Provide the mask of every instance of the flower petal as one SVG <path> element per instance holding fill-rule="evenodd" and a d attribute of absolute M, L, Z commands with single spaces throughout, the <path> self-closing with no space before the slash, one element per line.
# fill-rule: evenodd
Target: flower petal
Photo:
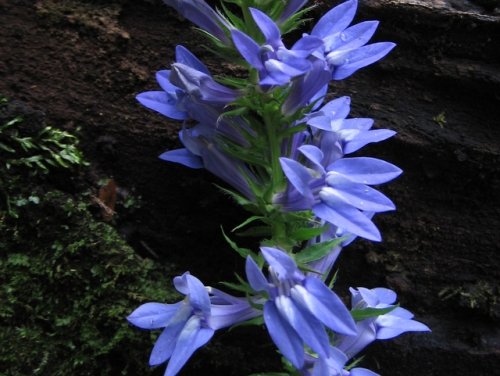
<path fill-rule="evenodd" d="M 424 324 L 414 320 L 409 320 L 405 319 L 389 314 L 379 316 L 375 321 L 377 326 L 377 330 L 376 339 L 388 339 L 396 337 L 405 332 L 412 331 L 430 331 L 430 329 Z"/>
<path fill-rule="evenodd" d="M 151 302 L 142 305 L 132 312 L 127 318 L 130 323 L 142 329 L 155 329 L 165 327 L 178 310 L 182 302 L 171 304 L 166 304 Z"/>
<path fill-rule="evenodd" d="M 195 311 L 199 311 L 203 312 L 204 317 L 209 317 L 210 313 L 210 301 L 207 289 L 199 279 L 187 273 L 186 278 L 187 286 L 189 290 L 189 294 L 188 295 L 190 304 Z"/>
<path fill-rule="evenodd" d="M 328 174 L 326 180 L 330 187 L 326 187 L 321 190 L 320 195 L 322 200 L 333 207 L 339 200 L 361 210 L 379 212 L 394 210 L 395 206 L 392 201 L 380 192 L 366 185 L 359 183 L 353 183 L 349 181 L 342 176 L 338 176 Z"/>
<path fill-rule="evenodd" d="M 322 17 L 314 27 L 311 34 L 318 37 L 323 38 L 329 35 L 337 33 L 345 29 L 353 20 L 357 7 L 357 0 L 349 0 L 333 8 Z"/>
<path fill-rule="evenodd" d="M 396 45 L 390 42 L 382 42 L 380 43 L 376 43 L 364 46 L 351 51 L 346 54 L 342 54 L 343 63 L 335 62 L 336 67 L 335 67 L 332 78 L 335 80 L 345 79 L 359 69 L 371 64 L 381 59 L 389 53 Z M 327 57 L 327 61 L 331 58 L 330 53 Z"/>
<path fill-rule="evenodd" d="M 149 92 L 144 92 L 137 95 L 136 98 L 142 105 L 159 113 L 167 117 L 177 120 L 183 120 L 187 118 L 187 113 L 178 109 L 177 106 L 177 102 L 176 98 L 164 91 L 147 91 Z"/>
<path fill-rule="evenodd" d="M 263 291 L 267 291 L 268 287 L 268 282 L 264 275 L 251 256 L 247 256 L 245 268 L 247 279 L 250 285 L 256 292 Z"/>
<path fill-rule="evenodd" d="M 332 330 L 345 335 L 356 335 L 356 326 L 351 314 L 341 299 L 320 280 L 312 277 L 306 277 L 304 284 L 304 291 L 299 292 L 303 301 L 312 314 L 320 320 Z"/>
<path fill-rule="evenodd" d="M 199 169 L 204 167 L 202 159 L 189 151 L 188 149 L 183 148 L 181 149 L 177 149 L 165 152 L 160 155 L 159 158 L 165 161 L 167 161 L 181 164 L 190 168 Z"/>
<path fill-rule="evenodd" d="M 186 323 L 184 327 L 180 333 L 170 360 L 166 369 L 165 376 L 175 376 L 195 351 L 199 348 L 207 343 L 212 337 L 214 333 L 214 330 L 210 328 L 202 328 L 200 325 L 200 319 L 196 316 L 192 316 Z"/>
<path fill-rule="evenodd" d="M 181 45 L 176 45 L 176 62 L 181 63 L 195 69 L 208 75 L 210 75 L 208 68 L 192 53 L 188 49 Z"/>
<path fill-rule="evenodd" d="M 354 158 L 343 158 L 334 162 L 327 167 L 327 171 L 334 171 L 345 176 L 351 181 L 364 184 L 379 184 L 387 182 L 399 176 L 402 172 L 398 167 L 382 160 L 368 157 L 358 157 Z"/>
<path fill-rule="evenodd" d="M 379 231 L 370 219 L 360 211 L 347 204 L 341 203 L 336 203 L 334 208 L 322 203 L 313 206 L 312 210 L 316 216 L 339 227 L 346 231 L 367 239 L 375 241 L 381 241 L 381 236 Z"/>
<path fill-rule="evenodd" d="M 259 247 L 265 259 L 273 270 L 276 275 L 281 279 L 287 279 L 292 278 L 298 273 L 298 268 L 293 259 L 288 255 L 284 252 L 278 249 L 269 247 Z"/>
<path fill-rule="evenodd" d="M 294 160 L 287 158 L 280 158 L 280 163 L 284 173 L 290 182 L 299 193 L 304 196 L 308 198 L 312 197 L 312 193 L 309 186 L 309 182 L 313 179 L 308 169 L 298 162 Z"/>
<path fill-rule="evenodd" d="M 341 131 L 342 138 L 344 142 L 343 151 L 347 154 L 355 152 L 363 147 L 368 144 L 385 140 L 395 135 L 397 133 L 391 130 L 385 129 L 381 129 L 377 130 L 356 132 L 358 133 L 353 137 L 350 136 Z"/>
<path fill-rule="evenodd" d="M 364 320 L 356 324 L 357 328 L 357 336 L 341 336 L 337 342 L 336 347 L 342 351 L 350 358 L 354 357 L 357 354 L 376 339 L 376 335 L 375 326 L 370 320 Z"/>
<path fill-rule="evenodd" d="M 306 145 L 299 146 L 298 150 L 311 162 L 323 173 L 325 173 L 322 163 L 324 156 L 323 152 L 317 146 L 311 145 Z"/>
<path fill-rule="evenodd" d="M 325 115 L 331 117 L 331 119 L 345 119 L 348 114 L 349 114 L 350 110 L 350 106 L 351 100 L 349 96 L 345 96 L 333 100 L 324 105 L 320 110 Z"/>
<path fill-rule="evenodd" d="M 387 304 L 393 304 L 395 303 L 397 299 L 397 295 L 394 291 L 387 288 L 384 288 L 380 287 L 378 288 L 373 288 L 371 291 L 375 293 L 380 303 Z"/>
<path fill-rule="evenodd" d="M 255 8 L 249 8 L 250 11 L 255 22 L 265 37 L 267 42 L 268 43 L 273 45 L 278 43 L 281 44 L 281 37 L 280 30 L 271 18 L 261 11 Z"/>
<path fill-rule="evenodd" d="M 329 349 L 329 340 L 323 325 L 307 310 L 303 309 L 300 305 L 296 305 L 292 299 L 284 295 L 280 295 L 274 299 L 275 304 L 280 314 L 294 329 L 307 345 L 317 353 L 321 357 L 326 357 Z"/>
<path fill-rule="evenodd" d="M 168 360 L 171 356 L 173 352 L 176 345 L 177 340 L 180 333 L 184 327 L 186 321 L 180 320 L 170 325 L 161 333 L 156 342 L 151 353 L 149 361 L 150 366 L 153 366 L 161 364 Z"/>
<path fill-rule="evenodd" d="M 350 370 L 350 375 L 348 376 L 380 376 L 380 375 L 370 370 L 363 368 L 354 368 Z"/>
<path fill-rule="evenodd" d="M 286 320 L 283 319 L 275 306 L 273 301 L 267 301 L 264 306 L 264 319 L 268 332 L 276 345 L 285 358 L 286 358 L 292 363 L 295 368 L 300 369 L 304 363 L 304 353 L 303 342 L 295 331 Z"/>
<path fill-rule="evenodd" d="M 264 69 L 264 67 L 260 59 L 260 47 L 254 40 L 244 33 L 235 29 L 230 31 L 235 45 L 235 46 L 246 61 L 253 67 L 260 71 Z"/>
<path fill-rule="evenodd" d="M 161 88 L 166 92 L 170 94 L 175 94 L 178 89 L 179 91 L 179 88 L 174 85 L 170 82 L 170 77 L 171 71 L 169 70 L 161 70 L 156 73 L 156 79 Z"/>
<path fill-rule="evenodd" d="M 333 35 L 332 38 L 325 38 L 326 51 L 339 50 L 352 50 L 360 47 L 366 44 L 373 35 L 379 23 L 378 21 L 368 21 L 359 23 L 346 29 L 338 35 Z"/>

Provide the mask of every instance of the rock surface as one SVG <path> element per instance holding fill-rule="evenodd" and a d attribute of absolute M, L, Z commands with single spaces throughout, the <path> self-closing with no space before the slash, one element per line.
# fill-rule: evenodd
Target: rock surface
<path fill-rule="evenodd" d="M 433 329 L 433 334 L 407 335 L 395 341 L 380 344 L 367 354 L 366 365 L 386 376 L 441 375 L 490 375 L 500 367 L 500 294 L 498 284 L 500 275 L 500 23 L 498 1 L 360 0 L 359 20 L 378 19 L 381 23 L 375 39 L 395 41 L 399 46 L 381 62 L 331 86 L 336 96 L 351 95 L 354 116 L 373 117 L 378 127 L 395 129 L 399 134 L 392 140 L 369 148 L 364 153 L 389 160 L 406 171 L 400 179 L 382 188 L 396 203 L 398 211 L 376 217 L 385 239 L 379 244 L 357 241 L 342 253 L 338 292 L 347 296 L 347 286 L 389 286 L 398 292 L 400 301 Z M 121 225 L 138 252 L 145 252 L 144 243 L 167 261 L 176 263 L 181 271 L 189 270 L 209 284 L 233 275 L 233 269 L 242 263 L 221 239 L 219 223 L 230 229 L 244 216 L 212 186 L 210 175 L 159 162 L 155 157 L 166 149 L 179 146 L 176 135 L 179 125 L 147 111 L 134 102 L 135 93 L 155 89 L 154 72 L 172 63 L 175 44 L 184 44 L 202 58 L 215 73 L 227 69 L 204 50 L 199 35 L 159 1 L 99 1 L 103 14 L 114 22 L 98 22 L 86 2 L 74 0 L 63 3 L 73 5 L 69 11 L 42 12 L 56 1 L 3 0 L 0 9 L 0 33 L 0 93 L 43 109 L 56 126 L 69 128 L 81 127 L 84 138 L 82 145 L 101 177 L 113 176 L 119 185 L 136 189 L 144 201 L 138 215 Z M 232 349 L 231 358 L 219 358 L 218 373 L 239 375 L 262 370 L 262 354 L 271 352 L 264 337 L 255 341 L 247 352 L 259 360 L 242 368 L 230 359 L 247 360 Z M 198 374 L 204 358 L 239 341 L 230 335 L 195 359 L 185 374 Z M 318 1 L 316 17 L 338 2 Z"/>

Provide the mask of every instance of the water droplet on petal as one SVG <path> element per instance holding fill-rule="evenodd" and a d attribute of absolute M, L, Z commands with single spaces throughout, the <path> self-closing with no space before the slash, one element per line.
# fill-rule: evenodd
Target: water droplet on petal
<path fill-rule="evenodd" d="M 344 42 L 347 40 L 347 36 L 343 31 L 340 35 L 340 39 Z"/>

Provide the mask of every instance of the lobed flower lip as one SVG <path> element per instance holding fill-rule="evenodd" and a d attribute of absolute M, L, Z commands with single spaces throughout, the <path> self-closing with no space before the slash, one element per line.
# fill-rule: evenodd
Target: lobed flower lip
<path fill-rule="evenodd" d="M 351 357 L 357 354 L 373 341 L 393 338 L 407 332 L 414 331 L 423 332 L 430 331 L 429 327 L 422 323 L 413 319 L 414 315 L 409 311 L 401 307 L 397 307 L 388 313 L 372 318 L 363 320 L 357 323 L 357 336 L 353 337 L 340 337 L 337 347 Z M 356 289 L 351 288 L 352 302 L 353 309 L 374 308 L 383 308 L 394 307 L 398 295 L 392 290 L 385 288 L 379 288 L 369 289 L 360 287 Z"/>
<path fill-rule="evenodd" d="M 228 88 L 216 82 L 211 75 L 207 67 L 193 54 L 183 46 L 179 45 L 176 48 L 176 63 L 172 64 L 172 69 L 157 72 L 156 79 L 163 91 L 150 91 L 141 93 L 135 98 L 144 106 L 170 118 L 177 120 L 193 119 L 199 121 L 206 121 L 210 120 L 215 124 L 224 107 L 241 95 L 240 91 Z"/>
<path fill-rule="evenodd" d="M 265 277 L 260 269 L 250 256 L 246 259 L 246 274 L 251 287 L 258 292 L 266 291 L 270 298 L 264 305 L 264 320 L 271 337 L 282 353 L 296 368 L 300 369 L 304 363 L 303 345 L 306 344 L 317 353 L 326 358 L 329 346 L 329 340 L 325 330 L 325 326 L 336 332 L 346 335 L 356 335 L 355 324 L 350 314 L 338 296 L 326 286 L 319 279 L 304 275 L 299 269 L 291 257 L 281 250 L 270 247 L 261 247 L 262 255 L 269 265 L 269 278 Z"/>
<path fill-rule="evenodd" d="M 274 202 L 291 211 L 310 210 L 320 219 L 348 233 L 375 241 L 381 241 L 380 232 L 371 220 L 373 213 L 395 210 L 395 206 L 391 200 L 370 186 L 388 182 L 401 174 L 401 169 L 385 161 L 368 157 L 344 157 L 345 155 L 358 150 L 367 144 L 381 141 L 393 136 L 395 132 L 388 130 L 370 130 L 374 120 L 362 118 L 346 119 L 350 109 L 350 98 L 342 97 L 329 102 L 318 110 L 307 115 L 304 120 L 311 128 L 310 133 L 294 143 L 294 148 L 297 152 L 290 158 L 284 157 L 280 158 L 281 167 L 290 184 L 287 191 L 276 196 Z"/>
<path fill-rule="evenodd" d="M 391 42 L 383 42 L 365 45 L 373 35 L 378 25 L 378 21 L 366 21 L 349 27 L 354 18 L 358 4 L 357 0 L 348 0 L 332 9 L 319 19 L 310 34 L 323 40 L 324 53 L 323 58 L 328 64 L 332 73 L 331 79 L 336 80 L 345 79 L 361 68 L 369 65 L 381 59 L 389 53 L 396 45 Z"/>
<path fill-rule="evenodd" d="M 286 48 L 281 39 L 281 34 L 279 28 L 273 20 L 260 10 L 253 8 L 249 8 L 251 14 L 255 22 L 265 38 L 265 43 L 260 45 L 248 35 L 236 29 L 231 30 L 231 35 L 235 46 L 245 60 L 254 68 L 259 72 L 261 86 L 272 86 L 276 85 L 280 86 L 288 84 L 292 78 L 302 75 L 311 70 L 312 66 L 311 62 L 306 58 L 323 45 L 322 39 L 312 36 L 305 36 L 295 43 L 290 50 Z"/>
<path fill-rule="evenodd" d="M 206 287 L 195 277 L 186 272 L 181 276 L 174 278 L 175 289 L 186 296 L 184 300 L 174 304 L 165 304 L 152 302 L 143 304 L 131 313 L 127 318 L 131 324 L 143 329 L 163 329 L 155 344 L 151 353 L 149 362 L 151 366 L 158 365 L 169 361 L 164 375 L 171 376 L 176 375 L 194 352 L 209 341 L 216 330 L 230 326 L 257 316 L 260 312 L 252 307 L 246 298 L 237 298 L 210 287 Z"/>

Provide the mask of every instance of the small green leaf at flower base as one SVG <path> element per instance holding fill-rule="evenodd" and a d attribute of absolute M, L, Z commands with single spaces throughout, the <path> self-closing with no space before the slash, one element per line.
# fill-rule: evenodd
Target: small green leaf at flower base
<path fill-rule="evenodd" d="M 337 246 L 345 240 L 345 238 L 337 238 L 331 240 L 315 244 L 304 249 L 295 255 L 295 259 L 297 263 L 306 263 L 314 261 L 320 259 L 328 254 L 332 249 L 332 248 Z"/>
<path fill-rule="evenodd" d="M 366 319 L 380 316 L 388 313 L 392 311 L 399 306 L 397 305 L 385 308 L 370 308 L 358 309 L 354 309 L 350 312 L 355 321 L 361 321 Z"/>
<path fill-rule="evenodd" d="M 313 238 L 322 234 L 325 230 L 327 226 L 323 226 L 321 227 L 309 227 L 299 228 L 293 231 L 289 234 L 291 238 L 292 238 L 299 241 L 309 240 Z"/>
<path fill-rule="evenodd" d="M 249 255 L 250 255 L 255 258 L 256 260 L 257 256 L 254 252 L 249 249 L 240 247 L 226 235 L 224 231 L 221 226 L 221 230 L 223 235 L 225 239 L 232 249 L 236 251 L 241 257 L 245 258 Z"/>

